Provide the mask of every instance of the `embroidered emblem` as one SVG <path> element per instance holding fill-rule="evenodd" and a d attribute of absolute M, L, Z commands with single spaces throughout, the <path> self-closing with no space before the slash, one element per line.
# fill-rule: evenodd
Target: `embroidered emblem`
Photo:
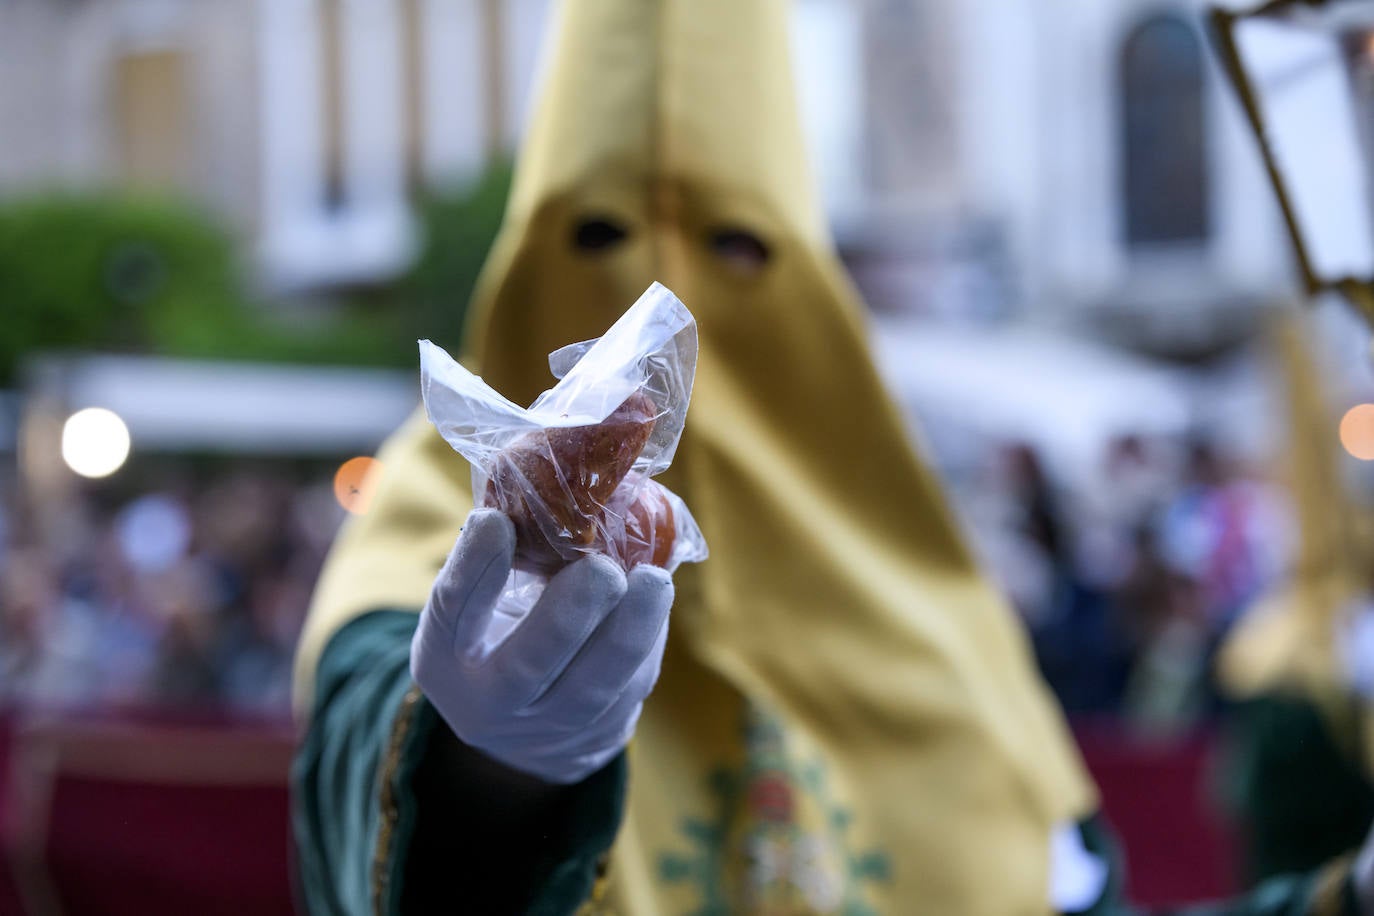
<path fill-rule="evenodd" d="M 877 916 L 877 910 L 865 898 L 870 883 L 889 879 L 889 858 L 879 851 L 851 851 L 849 837 L 852 814 L 836 797 L 819 754 L 802 749 L 796 736 L 786 733 L 777 719 L 753 707 L 745 722 L 746 756 L 741 770 L 719 769 L 710 776 L 710 786 L 718 804 L 714 819 L 684 818 L 680 830 L 693 847 L 691 853 L 668 853 L 659 858 L 659 874 L 663 882 L 695 886 L 701 903 L 691 916 L 721 916 L 741 912 L 773 916 L 804 913 Z"/>

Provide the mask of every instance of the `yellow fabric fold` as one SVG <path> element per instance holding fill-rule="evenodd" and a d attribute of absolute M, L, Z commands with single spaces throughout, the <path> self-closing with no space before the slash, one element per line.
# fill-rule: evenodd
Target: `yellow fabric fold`
<path fill-rule="evenodd" d="M 1298 696 L 1313 702 L 1326 716 L 1338 741 L 1349 745 L 1359 730 L 1352 716 L 1369 715 L 1355 699 L 1337 646 L 1343 618 L 1354 602 L 1367 594 L 1370 577 L 1366 567 L 1371 553 L 1364 522 L 1342 485 L 1337 421 L 1322 384 L 1303 317 L 1289 313 L 1275 321 L 1268 334 L 1282 392 L 1285 451 L 1280 465 L 1297 524 L 1296 556 L 1289 577 L 1247 611 L 1228 636 L 1218 656 L 1218 677 L 1223 690 L 1237 700 L 1272 694 Z"/>

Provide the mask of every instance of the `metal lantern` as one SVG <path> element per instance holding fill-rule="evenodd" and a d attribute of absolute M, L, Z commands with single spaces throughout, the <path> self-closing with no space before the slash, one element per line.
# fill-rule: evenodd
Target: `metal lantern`
<path fill-rule="evenodd" d="M 1257 139 L 1295 249 L 1304 284 L 1309 295 L 1333 290 L 1344 294 L 1374 325 L 1374 0 L 1274 0 L 1246 10 L 1214 8 L 1209 12 L 1219 56 Z"/>

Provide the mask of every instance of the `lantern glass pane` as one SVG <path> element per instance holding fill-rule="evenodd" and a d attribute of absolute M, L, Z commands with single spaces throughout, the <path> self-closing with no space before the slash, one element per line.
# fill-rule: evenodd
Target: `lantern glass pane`
<path fill-rule="evenodd" d="M 1367 59 L 1351 49 L 1366 47 L 1349 33 L 1295 22 L 1257 18 L 1238 21 L 1235 34 L 1236 44 L 1253 89 L 1266 130 L 1266 137 L 1287 190 L 1312 270 L 1321 280 L 1374 276 L 1374 199 L 1371 195 L 1374 158 L 1369 134 L 1372 127 L 1370 81 L 1359 74 Z"/>

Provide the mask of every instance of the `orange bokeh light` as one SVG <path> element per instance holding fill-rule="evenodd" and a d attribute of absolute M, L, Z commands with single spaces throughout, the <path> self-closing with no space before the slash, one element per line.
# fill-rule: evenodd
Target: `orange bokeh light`
<path fill-rule="evenodd" d="M 1342 445 L 1349 454 L 1361 460 L 1374 460 L 1374 404 L 1364 403 L 1350 408 L 1342 417 L 1339 428 L 1339 436 Z"/>
<path fill-rule="evenodd" d="M 350 513 L 357 515 L 364 515 L 369 511 L 374 493 L 382 470 L 382 463 L 371 457 L 360 456 L 345 461 L 337 471 L 334 480 L 334 490 L 336 498 L 342 507 Z"/>

